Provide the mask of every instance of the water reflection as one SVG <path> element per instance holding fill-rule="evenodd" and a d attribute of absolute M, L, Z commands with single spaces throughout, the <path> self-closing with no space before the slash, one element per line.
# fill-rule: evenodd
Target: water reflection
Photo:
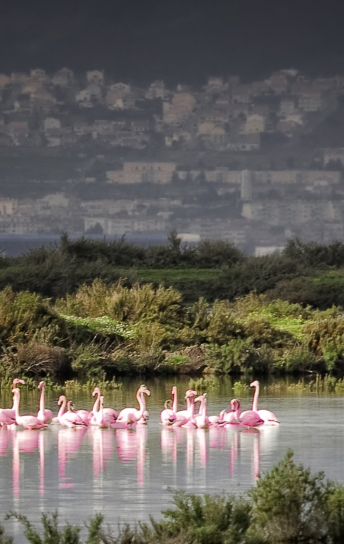
<path fill-rule="evenodd" d="M 78 451 L 87 430 L 86 428 L 65 428 L 59 430 L 57 439 L 58 449 L 58 471 L 60 479 L 59 488 L 73 488 L 74 485 L 71 481 L 71 477 L 65 477 L 67 461 L 73 457 Z"/>
<path fill-rule="evenodd" d="M 123 462 L 127 463 L 136 460 L 136 466 L 138 487 L 141 488 L 144 481 L 144 474 L 146 450 L 147 428 L 145 425 L 138 425 L 135 431 L 126 429 L 120 429 L 116 430 L 117 451 L 118 459 Z"/>
<path fill-rule="evenodd" d="M 196 466 L 205 467 L 209 460 L 210 451 L 219 449 L 223 451 L 226 450 L 228 443 L 229 469 L 229 475 L 234 476 L 236 461 L 242 449 L 244 453 L 250 451 L 252 460 L 252 471 L 253 479 L 257 481 L 260 471 L 260 441 L 261 431 L 257 429 L 248 429 L 239 431 L 221 427 L 211 427 L 209 430 L 189 428 L 170 427 L 161 429 L 161 445 L 164 463 L 177 466 L 178 445 L 185 446 L 187 474 L 189 474 L 190 468 Z M 265 440 L 265 444 L 268 445 L 268 440 Z M 242 440 L 244 443 L 242 447 Z"/>
<path fill-rule="evenodd" d="M 112 431 L 95 427 L 88 430 L 91 432 L 93 441 L 93 473 L 95 478 L 99 478 L 106 469 L 107 463 L 115 449 L 115 435 Z"/>
<path fill-rule="evenodd" d="M 6 427 L 2 427 L 1 429 L 0 427 L 0 456 L 5 456 L 7 452 L 10 443 L 10 439 L 11 433 Z"/>

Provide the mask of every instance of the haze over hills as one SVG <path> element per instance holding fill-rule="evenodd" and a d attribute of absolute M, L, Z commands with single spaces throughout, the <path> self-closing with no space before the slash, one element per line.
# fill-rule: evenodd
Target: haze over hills
<path fill-rule="evenodd" d="M 342 6 L 331 0 L 323 10 L 308 0 L 279 4 L 274 1 L 233 3 L 204 0 L 127 2 L 103 0 L 69 4 L 63 0 L 48 7 L 42 0 L 0 2 L 0 45 L 7 53 L 0 58 L 0 232 L 7 234 L 93 234 L 115 236 L 130 233 L 164 233 L 176 230 L 188 238 L 227 238 L 247 252 L 272 251 L 283 246 L 290 237 L 326 242 L 344 236 L 343 166 L 344 162 L 344 82 Z"/>
<path fill-rule="evenodd" d="M 330 74 L 340 73 L 344 68 L 342 21 L 344 17 L 343 3 L 333 0 L 327 1 L 326 6 L 309 0 L 278 2 L 274 0 L 229 2 L 225 0 L 177 0 L 166 2 L 159 0 L 132 1 L 114 0 L 85 0 L 81 3 L 62 0 L 48 5 L 44 0 L 16 0 L 9 2 L 2 0 L 0 4 L 0 48 L 7 53 L 1 56 L 0 71 L 27 70 L 40 67 L 48 71 L 54 71 L 66 65 L 79 72 L 95 68 L 102 69 L 117 79 L 123 79 L 142 85 L 160 77 L 174 86 L 178 83 L 201 84 L 209 74 L 236 73 L 248 80 L 267 77 L 269 73 L 282 67 L 294 66 L 307 73 Z"/>

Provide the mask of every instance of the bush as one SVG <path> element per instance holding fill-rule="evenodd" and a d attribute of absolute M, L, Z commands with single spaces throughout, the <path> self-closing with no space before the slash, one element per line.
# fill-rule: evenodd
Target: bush
<path fill-rule="evenodd" d="M 301 466 L 296 466 L 293 460 L 293 454 L 290 450 L 283 460 L 278 463 L 273 469 L 258 480 L 256 487 L 251 490 L 249 494 L 253 501 L 252 512 L 253 527 L 267 542 L 280 543 L 305 542 L 310 544 L 324 541 L 328 533 L 327 515 L 330 493 L 330 485 L 324 481 L 324 473 L 319 473 L 312 477 L 309 470 Z"/>

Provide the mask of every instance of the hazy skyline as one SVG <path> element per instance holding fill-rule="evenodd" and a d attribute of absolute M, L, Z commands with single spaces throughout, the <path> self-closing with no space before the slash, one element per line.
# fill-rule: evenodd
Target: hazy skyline
<path fill-rule="evenodd" d="M 51 72 L 67 65 L 74 70 L 103 69 L 114 78 L 140 83 L 146 83 L 157 78 L 162 78 L 173 84 L 180 81 L 197 84 L 203 83 L 208 75 L 238 74 L 249 79 L 266 77 L 272 70 L 293 67 L 312 73 L 344 73 L 344 34 L 342 30 L 344 7 L 340 1 L 331 0 L 324 4 L 306 0 L 279 2 L 275 0 L 242 0 L 236 3 L 225 0 L 174 0 L 170 2 L 159 0 L 85 0 L 81 2 L 61 1 L 47 4 L 46 0 L 15 0 L 10 3 L 0 0 L 0 47 L 2 52 L 0 63 L 0 72 L 25 71 L 39 67 Z"/>

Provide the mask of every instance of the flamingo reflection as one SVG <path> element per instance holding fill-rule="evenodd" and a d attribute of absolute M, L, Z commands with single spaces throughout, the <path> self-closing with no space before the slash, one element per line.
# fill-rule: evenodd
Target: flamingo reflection
<path fill-rule="evenodd" d="M 90 429 L 93 439 L 93 472 L 96 478 L 99 478 L 100 474 L 104 471 L 106 467 L 106 463 L 110 457 L 114 450 L 114 435 L 113 431 L 106 430 L 99 428 L 95 428 Z"/>
<path fill-rule="evenodd" d="M 130 462 L 136 459 L 137 465 L 137 470 L 138 488 L 142 487 L 144 479 L 144 475 L 145 453 L 146 449 L 147 427 L 144 425 L 138 425 L 135 431 L 124 429 L 116 429 L 117 449 L 117 454 L 120 461 L 125 462 Z"/>
<path fill-rule="evenodd" d="M 87 428 L 81 428 L 76 431 L 72 428 L 66 428 L 58 431 L 58 468 L 59 476 L 63 481 L 60 485 L 60 487 L 74 487 L 71 483 L 66 482 L 67 478 L 65 478 L 66 464 L 69 458 L 70 458 L 77 452 L 86 432 Z"/>
<path fill-rule="evenodd" d="M 161 431 L 161 447 L 166 461 L 170 463 L 170 457 L 173 464 L 176 464 L 177 460 L 177 453 L 178 449 L 177 446 L 182 442 L 183 438 L 183 430 L 179 427 L 164 427 Z"/>
<path fill-rule="evenodd" d="M 8 431 L 7 427 L 2 427 L 0 430 L 0 456 L 5 456 L 7 452 L 9 446 L 11 433 Z"/>
<path fill-rule="evenodd" d="M 200 462 L 202 466 L 205 466 L 207 462 L 208 458 L 208 450 L 206 440 L 206 433 L 204 429 L 197 429 L 196 432 L 198 444 L 199 453 L 200 457 Z"/>
<path fill-rule="evenodd" d="M 209 448 L 215 449 L 219 449 L 223 450 L 225 448 L 226 440 L 226 431 L 225 427 L 215 426 L 211 426 L 209 429 Z"/>
<path fill-rule="evenodd" d="M 250 442 L 252 449 L 252 467 L 253 477 L 255 481 L 258 479 L 260 471 L 260 430 L 254 428 L 243 430 L 241 432 L 235 431 L 234 433 L 232 445 L 230 449 L 230 475 L 232 476 L 234 473 L 235 463 L 241 448 L 241 438 L 244 434 L 244 436 L 250 435 Z"/>
<path fill-rule="evenodd" d="M 45 432 L 40 432 L 38 438 L 39 457 L 40 477 L 40 494 L 44 496 L 45 482 Z"/>
<path fill-rule="evenodd" d="M 38 443 L 39 433 L 34 432 L 30 430 L 24 430 L 12 434 L 13 446 L 12 444 L 13 454 L 13 464 L 12 468 L 13 488 L 14 497 L 19 498 L 20 480 L 20 452 L 32 454 L 38 447 Z"/>

